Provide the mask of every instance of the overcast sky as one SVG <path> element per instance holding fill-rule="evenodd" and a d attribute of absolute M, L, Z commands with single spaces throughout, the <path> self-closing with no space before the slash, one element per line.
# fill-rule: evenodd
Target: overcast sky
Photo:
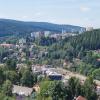
<path fill-rule="evenodd" d="M 0 18 L 14 19 L 26 21 L 36 21 L 49 22 L 63 24 L 67 24 L 78 25 L 86 27 L 88 27 L 92 26 L 96 28 L 100 28 L 100 0 L 0 0 Z"/>

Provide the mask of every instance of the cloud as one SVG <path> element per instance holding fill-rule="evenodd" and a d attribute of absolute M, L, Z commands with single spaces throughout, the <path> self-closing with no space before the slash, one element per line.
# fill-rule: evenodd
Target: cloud
<path fill-rule="evenodd" d="M 92 9 L 91 8 L 83 6 L 81 6 L 80 9 L 80 11 L 84 12 L 88 12 Z"/>
<path fill-rule="evenodd" d="M 43 17 L 44 15 L 44 13 L 42 12 L 36 12 L 35 14 L 34 12 L 34 17 Z"/>
<path fill-rule="evenodd" d="M 25 19 L 29 17 L 25 15 L 26 16 L 22 16 L 22 19 Z"/>

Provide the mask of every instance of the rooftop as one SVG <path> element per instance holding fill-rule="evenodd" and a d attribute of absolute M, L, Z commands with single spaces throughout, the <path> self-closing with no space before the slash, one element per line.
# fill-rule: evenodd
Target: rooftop
<path fill-rule="evenodd" d="M 79 96 L 75 99 L 78 100 L 85 100 L 87 99 L 81 96 Z"/>
<path fill-rule="evenodd" d="M 33 93 L 33 88 L 25 87 L 21 86 L 13 85 L 13 92 L 11 93 L 15 93 L 15 94 L 28 96 L 31 95 L 32 91 Z"/>

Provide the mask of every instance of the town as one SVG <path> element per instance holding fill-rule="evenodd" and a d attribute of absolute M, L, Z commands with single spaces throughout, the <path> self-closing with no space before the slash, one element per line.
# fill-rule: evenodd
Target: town
<path fill-rule="evenodd" d="M 23 38 L 16 38 L 18 39 L 14 42 L 11 41 L 13 40 L 7 39 L 9 40 L 5 42 L 1 42 L 0 47 L 1 51 L 1 56 L 0 60 L 1 64 L 0 63 L 1 68 L 7 66 L 9 67 L 9 70 L 6 71 L 5 69 L 2 70 L 5 70 L 5 74 L 6 80 L 8 79 L 12 81 L 13 85 L 12 93 L 17 95 L 16 96 L 17 100 L 23 100 L 27 97 L 36 99 L 38 94 L 41 94 L 41 85 L 40 87 L 41 82 L 50 81 L 60 81 L 66 86 L 71 78 L 74 77 L 80 80 L 80 84 L 83 85 L 86 79 L 87 79 L 86 76 L 80 74 L 76 72 L 73 72 L 69 70 L 68 69 L 69 68 L 73 66 L 73 62 L 72 64 L 67 58 L 67 60 L 63 60 L 60 64 L 52 64 L 46 61 L 45 57 L 47 57 L 49 56 L 49 52 L 48 47 L 49 46 L 58 42 L 58 41 L 62 41 L 66 39 L 67 38 L 71 38 L 79 35 L 82 33 L 76 34 L 78 33 L 67 33 L 63 30 L 62 29 L 62 33 L 53 33 L 49 31 L 45 31 L 33 32 L 29 35 Z M 96 89 L 95 91 L 99 97 L 100 95 L 100 81 L 95 79 L 94 81 L 96 84 Z M 78 58 L 73 58 L 73 61 L 77 62 L 81 62 L 82 61 Z M 76 99 L 79 98 L 84 98 L 84 100 L 85 100 L 85 98 L 79 95 L 75 100 L 82 100 L 80 99 Z M 85 31 L 91 31 L 94 29 L 89 28 Z M 49 40 L 47 43 L 47 39 Z M 67 69 L 66 68 L 64 67 L 67 67 Z M 19 78 L 22 77 L 21 79 Z M 95 52 L 97 52 L 96 50 Z M 59 63 L 58 61 L 57 63 Z M 33 80 L 32 78 L 33 76 Z M 99 54 L 99 51 L 98 52 Z"/>
<path fill-rule="evenodd" d="M 1 0 L 0 3 L 0 100 L 100 100 L 100 9 L 100 0 L 90 0 L 92 1 L 84 0 Z"/>

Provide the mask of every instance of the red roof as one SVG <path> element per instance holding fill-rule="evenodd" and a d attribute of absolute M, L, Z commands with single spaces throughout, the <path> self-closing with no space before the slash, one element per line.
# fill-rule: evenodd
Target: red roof
<path fill-rule="evenodd" d="M 85 100 L 87 99 L 81 96 L 79 96 L 75 99 L 78 100 Z"/>
<path fill-rule="evenodd" d="M 13 46 L 13 44 L 0 44 L 0 46 L 9 47 Z"/>

